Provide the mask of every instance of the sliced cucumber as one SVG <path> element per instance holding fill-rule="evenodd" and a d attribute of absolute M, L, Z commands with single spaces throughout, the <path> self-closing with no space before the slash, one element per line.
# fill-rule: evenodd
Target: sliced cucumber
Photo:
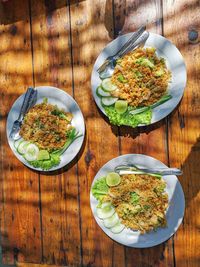
<path fill-rule="evenodd" d="M 27 146 L 31 143 L 27 141 L 24 141 L 20 142 L 17 148 L 17 152 L 22 155 L 26 153 L 27 147 Z"/>
<path fill-rule="evenodd" d="M 110 228 L 114 226 L 119 222 L 119 218 L 117 214 L 118 213 L 114 213 L 111 217 L 104 219 L 103 224 L 104 222 L 104 226 L 107 228 Z"/>
<path fill-rule="evenodd" d="M 102 97 L 101 102 L 102 100 L 102 105 L 109 106 L 113 105 L 118 99 L 119 98 L 109 97 Z"/>
<path fill-rule="evenodd" d="M 121 180 L 121 178 L 119 174 L 114 172 L 111 172 L 107 174 L 106 178 L 106 182 L 108 186 L 113 187 L 111 186 L 115 186 L 119 184 L 120 184 Z"/>
<path fill-rule="evenodd" d="M 101 86 L 98 86 L 96 92 L 96 94 L 100 97 L 107 97 L 112 95 L 110 93 L 103 90 Z"/>
<path fill-rule="evenodd" d="M 103 80 L 101 85 L 103 89 L 104 90 L 110 92 L 110 91 L 114 91 L 118 89 L 118 87 L 112 83 L 110 78 L 105 79 Z"/>
<path fill-rule="evenodd" d="M 111 202 L 105 202 L 101 204 L 101 208 L 103 209 L 110 208 L 112 206 Z"/>
<path fill-rule="evenodd" d="M 117 112 L 117 113 L 121 114 L 125 113 L 128 107 L 128 102 L 124 100 L 119 100 L 115 102 L 115 109 Z"/>
<path fill-rule="evenodd" d="M 123 231 L 125 227 L 124 225 L 120 223 L 120 220 L 117 224 L 110 229 L 112 233 L 118 234 L 119 233 Z"/>
<path fill-rule="evenodd" d="M 27 161 L 32 161 L 37 160 L 39 151 L 39 148 L 34 144 L 29 144 L 26 149 L 26 154 L 25 152 L 24 156 Z"/>
<path fill-rule="evenodd" d="M 23 142 L 23 139 L 21 137 L 20 139 L 15 141 L 14 144 L 15 149 L 17 150 L 18 147 L 21 142 Z"/>
<path fill-rule="evenodd" d="M 106 219 L 112 216 L 115 212 L 115 210 L 113 206 L 109 203 L 109 204 L 102 206 L 104 207 L 98 208 L 96 210 L 97 216 L 101 219 Z"/>

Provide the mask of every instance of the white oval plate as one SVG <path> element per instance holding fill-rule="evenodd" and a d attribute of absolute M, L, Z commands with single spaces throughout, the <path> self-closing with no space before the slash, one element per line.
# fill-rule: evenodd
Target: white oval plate
<path fill-rule="evenodd" d="M 144 47 L 152 47 L 156 48 L 156 53 L 158 57 L 162 57 L 166 59 L 167 68 L 171 71 L 172 75 L 172 79 L 169 85 L 168 90 L 172 97 L 170 100 L 159 106 L 153 109 L 151 124 L 159 121 L 164 118 L 168 115 L 173 111 L 180 101 L 183 95 L 186 84 L 187 77 L 186 72 L 186 67 L 182 56 L 178 49 L 168 40 L 164 37 L 158 34 L 150 33 L 150 35 L 146 42 Z M 96 88 L 100 85 L 101 81 L 98 74 L 97 70 L 108 56 L 115 54 L 130 37 L 132 33 L 128 33 L 119 37 L 108 44 L 103 50 L 98 57 L 94 65 L 92 73 L 91 80 L 92 90 L 93 96 L 97 105 L 106 116 L 106 114 L 99 98 L 96 93 Z"/>
<path fill-rule="evenodd" d="M 68 112 L 72 112 L 73 116 L 72 124 L 76 129 L 82 136 L 76 139 L 61 156 L 61 161 L 59 165 L 52 168 L 47 172 L 52 171 L 59 169 L 63 167 L 72 161 L 78 153 L 82 145 L 84 139 L 85 129 L 84 119 L 81 111 L 78 105 L 74 99 L 68 94 L 62 90 L 55 87 L 47 86 L 42 86 L 34 88 L 38 91 L 37 100 L 36 104 L 41 103 L 45 97 L 48 98 L 48 103 L 56 105 L 60 108 Z M 13 152 L 17 158 L 27 166 L 35 170 L 45 171 L 39 168 L 35 168 L 28 163 L 21 155 L 17 153 L 16 149 L 15 149 L 13 140 L 9 136 L 12 128 L 13 122 L 17 119 L 24 97 L 24 93 L 15 101 L 8 115 L 7 122 L 7 136 L 9 144 Z"/>
<path fill-rule="evenodd" d="M 96 207 L 98 202 L 93 196 L 90 190 L 90 203 L 93 214 L 95 219 L 97 223 L 101 228 L 109 237 L 118 242 L 124 245 L 137 248 L 142 248 L 151 247 L 159 244 L 169 239 L 177 230 L 181 223 L 183 219 L 185 207 L 185 203 L 184 194 L 181 185 L 176 176 L 172 175 L 162 177 L 167 182 L 166 190 L 169 200 L 169 204 L 168 208 L 166 212 L 167 224 L 168 226 L 165 228 L 160 228 L 155 232 L 146 233 L 141 235 L 139 231 L 133 231 L 127 228 L 124 229 L 121 233 L 117 234 L 112 233 L 110 230 L 103 225 L 103 221 L 97 217 L 96 212 Z M 91 188 L 94 184 L 95 180 L 106 175 L 108 172 L 113 171 L 116 166 L 123 164 L 131 163 L 139 166 L 143 166 L 151 168 L 162 167 L 168 167 L 158 160 L 149 156 L 144 155 L 140 154 L 126 154 L 113 159 L 108 162 L 99 170 L 94 179 Z"/>

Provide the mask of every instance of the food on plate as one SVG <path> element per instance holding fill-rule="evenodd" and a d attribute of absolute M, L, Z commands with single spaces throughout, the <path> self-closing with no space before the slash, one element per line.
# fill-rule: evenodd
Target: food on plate
<path fill-rule="evenodd" d="M 172 98 L 168 93 L 168 87 L 171 77 L 171 72 L 167 69 L 164 58 L 159 58 L 156 54 L 156 48 L 137 48 L 118 60 L 113 73 L 112 77 L 102 80 L 101 84 L 97 89 L 96 93 L 101 99 L 102 106 L 104 107 L 106 113 L 109 118 L 111 123 L 117 125 L 126 125 L 135 127 L 141 124 L 148 124 L 151 122 L 152 114 L 152 109 Z"/>
<path fill-rule="evenodd" d="M 62 148 L 66 142 L 68 137 L 67 133 L 73 128 L 71 123 L 73 116 L 71 113 L 65 111 L 60 109 L 55 105 L 50 104 L 47 102 L 43 101 L 43 103 L 38 104 L 31 108 L 25 116 L 23 123 L 20 130 L 20 135 L 23 139 L 27 141 L 32 142 L 37 145 L 41 149 L 45 149 L 48 151 L 50 151 Z"/>
<path fill-rule="evenodd" d="M 49 104 L 47 99 L 45 98 L 42 103 L 36 105 L 29 110 L 25 116 L 21 127 L 20 132 L 21 139 L 15 142 L 15 147 L 18 153 L 24 157 L 29 164 L 36 168 L 40 168 L 44 170 L 48 170 L 55 166 L 59 165 L 61 160 L 60 156 L 62 155 L 72 142 L 80 136 L 76 130 L 71 123 L 74 116 L 70 113 L 60 109 L 55 105 Z"/>
<path fill-rule="evenodd" d="M 104 226 L 110 229 L 113 233 L 119 233 L 126 227 L 134 231 L 138 230 L 143 234 L 151 231 L 156 230 L 160 227 L 167 227 L 166 214 L 166 210 L 168 206 L 168 196 L 165 190 L 166 186 L 166 182 L 158 175 L 142 173 L 138 174 L 129 174 L 121 175 L 111 172 L 104 177 L 97 179 L 92 188 L 92 195 L 98 200 L 98 204 L 96 208 L 96 213 L 99 218 L 103 220 Z M 110 176 L 113 178 L 114 183 L 112 183 Z M 109 181 L 109 186 L 107 182 L 107 181 Z"/>

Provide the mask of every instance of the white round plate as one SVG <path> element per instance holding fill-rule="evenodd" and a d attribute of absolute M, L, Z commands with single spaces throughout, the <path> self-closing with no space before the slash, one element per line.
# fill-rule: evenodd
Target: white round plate
<path fill-rule="evenodd" d="M 172 73 L 172 79 L 169 85 L 168 90 L 172 98 L 163 104 L 153 109 L 151 124 L 157 122 L 165 117 L 171 113 L 180 101 L 183 95 L 186 84 L 187 77 L 186 72 L 186 67 L 182 56 L 178 49 L 168 40 L 164 37 L 158 34 L 150 33 L 150 35 L 146 42 L 144 47 L 152 47 L 156 48 L 156 54 L 160 57 L 165 58 L 167 67 Z M 119 37 L 108 44 L 103 50 L 98 57 L 94 65 L 92 73 L 91 80 L 92 90 L 93 96 L 97 105 L 106 116 L 106 114 L 99 98 L 96 93 L 96 89 L 101 83 L 97 70 L 105 60 L 107 57 L 115 54 L 130 37 L 133 33 L 129 33 Z"/>
<path fill-rule="evenodd" d="M 118 242 L 124 245 L 137 248 L 142 248 L 151 247 L 159 244 L 169 239 L 177 230 L 181 223 L 183 219 L 184 214 L 185 204 L 184 194 L 181 185 L 176 176 L 172 175 L 162 177 L 167 182 L 166 190 L 169 200 L 169 204 L 168 208 L 166 212 L 167 224 L 167 228 L 160 228 L 155 232 L 146 233 L 141 235 L 139 231 L 133 231 L 127 228 L 124 229 L 121 233 L 117 234 L 112 233 L 110 230 L 103 225 L 103 221 L 97 217 L 96 212 L 96 207 L 98 202 L 93 196 L 90 190 L 90 203 L 93 214 L 96 221 L 101 228 L 109 237 Z M 140 166 L 155 168 L 158 167 L 168 167 L 158 160 L 149 156 L 144 155 L 140 154 L 126 154 L 113 159 L 108 162 L 99 170 L 94 179 L 91 188 L 94 184 L 95 180 L 106 175 L 108 172 L 113 171 L 115 167 L 121 164 L 125 164 L 130 163 Z"/>
<path fill-rule="evenodd" d="M 72 124 L 76 129 L 82 136 L 76 139 L 61 156 L 61 161 L 59 165 L 52 168 L 47 171 L 53 171 L 59 169 L 63 167 L 72 161 L 78 153 L 82 145 L 84 139 L 85 129 L 84 119 L 81 111 L 78 105 L 72 97 L 64 91 L 59 89 L 55 87 L 47 86 L 42 86 L 34 88 L 38 91 L 37 100 L 36 104 L 41 103 L 45 97 L 48 98 L 48 103 L 56 105 L 60 108 L 64 110 L 73 114 Z M 7 136 L 9 144 L 13 152 L 17 158 L 27 166 L 31 168 L 36 170 L 45 171 L 39 168 L 34 168 L 33 166 L 29 165 L 27 161 L 23 157 L 17 153 L 16 149 L 15 149 L 13 140 L 9 137 L 12 127 L 13 123 L 18 117 L 22 104 L 24 97 L 24 93 L 15 101 L 8 115 L 7 122 Z"/>

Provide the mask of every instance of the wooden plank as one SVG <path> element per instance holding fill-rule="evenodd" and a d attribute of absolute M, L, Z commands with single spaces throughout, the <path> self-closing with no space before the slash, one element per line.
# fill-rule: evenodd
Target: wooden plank
<path fill-rule="evenodd" d="M 0 3 L 0 81 L 1 85 L 0 92 L 0 107 L 1 125 L 0 129 L 1 153 L 0 163 L 1 195 L 1 238 L 3 254 L 3 263 L 8 264 L 12 264 L 17 259 L 21 261 L 28 260 L 34 262 L 40 261 L 41 255 L 40 228 L 40 217 L 38 187 L 38 177 L 37 173 L 31 171 L 18 161 L 10 149 L 6 137 L 6 119 L 9 111 L 14 101 L 25 91 L 27 87 L 33 84 L 32 75 L 32 63 L 31 52 L 30 33 L 29 16 L 28 1 L 12 2 L 12 1 L 4 4 Z"/>
<path fill-rule="evenodd" d="M 78 185 L 76 171 L 76 166 L 71 164 L 71 169 L 64 172 L 64 170 L 55 173 L 50 176 L 41 174 L 40 179 L 41 196 L 42 218 L 43 256 L 43 263 L 52 264 L 72 266 L 80 266 L 81 259 L 80 254 L 81 244 L 80 237 Z M 70 37 L 69 35 L 70 31 L 69 14 L 68 5 L 66 8 L 66 1 L 31 1 L 34 60 L 35 85 L 52 85 L 61 88 L 73 96 L 72 85 L 71 56 Z"/>
<path fill-rule="evenodd" d="M 16 265 L 16 267 L 64 267 L 62 266 L 67 267 L 69 266 L 66 265 L 55 265 L 43 264 L 39 264 L 27 263 L 23 263 L 17 262 Z"/>
<path fill-rule="evenodd" d="M 164 19 L 164 33 L 180 50 L 186 62 L 188 80 L 183 99 L 180 105 L 176 110 L 171 118 L 169 126 L 169 146 L 170 166 L 182 167 L 184 172 L 182 177 L 178 177 L 181 183 L 185 194 L 186 204 L 184 222 L 175 236 L 174 245 L 176 260 L 175 262 L 177 267 L 194 266 L 199 266 L 200 258 L 200 253 L 199 248 L 200 244 L 199 225 L 199 208 L 200 196 L 199 192 L 200 184 L 199 177 L 200 137 L 200 124 L 199 120 L 200 112 L 199 104 L 200 100 L 199 83 L 199 73 L 200 65 L 199 61 L 200 53 L 199 41 L 200 25 L 200 19 L 199 15 L 200 9 L 200 5 L 199 1 L 163 1 Z"/>
<path fill-rule="evenodd" d="M 82 262 L 83 266 L 124 266 L 124 251 L 123 247 L 115 243 L 105 235 L 95 222 L 90 209 L 89 198 L 90 189 L 92 180 L 99 168 L 109 160 L 118 155 L 118 139 L 111 131 L 117 132 L 116 127 L 110 128 L 109 124 L 104 119 L 97 108 L 92 98 L 90 81 L 92 68 L 96 58 L 100 52 L 113 35 L 112 8 L 112 1 L 95 1 L 89 0 L 70 5 L 72 37 L 73 53 L 73 65 L 74 85 L 75 99 L 79 104 L 84 114 L 87 129 L 86 144 L 85 150 L 78 163 L 78 168 L 80 191 L 81 222 L 82 242 L 82 254 L 83 258 Z"/>
<path fill-rule="evenodd" d="M 115 0 L 115 7 L 114 11 L 116 23 L 115 22 L 116 27 L 115 32 L 124 33 L 134 31 L 142 25 L 147 25 L 147 29 L 152 32 L 162 34 L 162 8 L 161 1 L 125 1 Z M 120 127 L 120 153 L 125 154 L 134 153 L 145 154 L 156 158 L 167 164 L 168 154 L 167 148 L 166 129 L 165 121 L 163 121 L 151 126 L 133 130 L 127 127 Z M 150 266 L 173 266 L 173 260 L 172 239 L 164 244 L 151 248 L 141 250 L 128 248 L 126 250 L 126 266 L 135 266 L 139 267 Z"/>

